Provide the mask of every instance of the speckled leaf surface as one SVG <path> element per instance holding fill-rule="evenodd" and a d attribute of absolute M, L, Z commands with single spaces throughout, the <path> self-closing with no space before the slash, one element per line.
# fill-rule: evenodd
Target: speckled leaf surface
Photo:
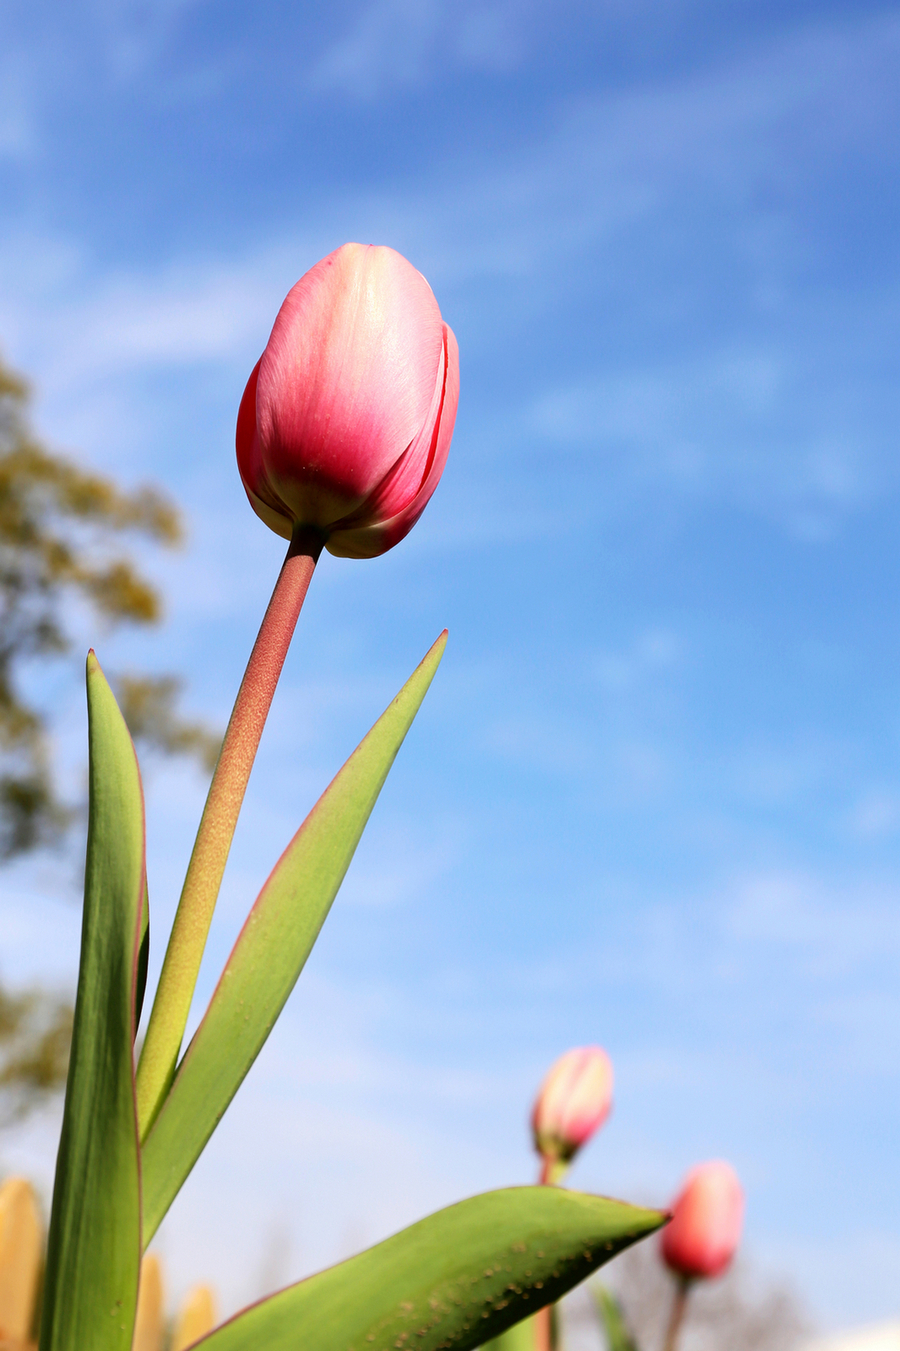
<path fill-rule="evenodd" d="M 486 1193 L 440 1211 L 357 1256 L 286 1289 L 243 1312 L 196 1344 L 205 1351 L 340 1351 L 471 1351 L 545 1304 L 555 1301 L 621 1250 L 661 1226 L 666 1216 L 615 1201 L 551 1187 L 524 1187 Z"/>
<path fill-rule="evenodd" d="M 535 1351 L 535 1326 L 534 1319 L 530 1317 L 515 1324 L 496 1337 L 484 1344 L 483 1351 Z"/>

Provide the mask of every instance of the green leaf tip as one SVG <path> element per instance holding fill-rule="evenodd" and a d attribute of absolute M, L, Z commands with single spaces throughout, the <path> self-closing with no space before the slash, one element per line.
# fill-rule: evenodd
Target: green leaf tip
<path fill-rule="evenodd" d="M 594 1298 L 599 1320 L 604 1330 L 608 1351 L 640 1351 L 629 1330 L 620 1303 L 614 1295 L 600 1284 L 595 1283 L 589 1287 Z"/>
<path fill-rule="evenodd" d="M 94 653 L 89 653 L 86 667 L 89 725 L 89 818 L 81 954 L 69 1069 L 49 1232 L 40 1351 L 130 1351 L 135 1314 L 140 1256 L 140 1185 L 133 1063 L 137 973 L 145 886 L 143 798 L 138 767 L 130 735 Z"/>
<path fill-rule="evenodd" d="M 626 1247 L 660 1227 L 666 1217 L 661 1212 L 644 1210 L 620 1202 L 552 1187 L 525 1187 L 490 1192 L 442 1210 L 361 1254 L 278 1293 L 241 1313 L 196 1344 L 205 1351 L 301 1351 L 471 1351 L 561 1296 Z"/>
<path fill-rule="evenodd" d="M 319 799 L 277 863 L 250 912 L 202 1020 L 159 1111 L 145 1132 L 143 1155 L 144 1240 L 147 1245 L 263 1045 L 295 983 L 323 925 L 389 771 L 437 670 L 448 638 L 445 630 Z"/>

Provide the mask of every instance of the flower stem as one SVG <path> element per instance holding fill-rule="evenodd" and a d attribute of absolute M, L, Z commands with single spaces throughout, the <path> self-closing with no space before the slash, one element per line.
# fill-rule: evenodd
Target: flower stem
<path fill-rule="evenodd" d="M 690 1284 L 689 1278 L 678 1276 L 664 1345 L 664 1351 L 676 1351 L 678 1342 L 679 1334 L 684 1317 Z"/>
<path fill-rule="evenodd" d="M 534 1351 L 555 1351 L 553 1305 L 547 1305 L 536 1313 L 532 1318 L 534 1333 Z M 569 1166 L 567 1162 L 545 1154 L 542 1159 L 538 1185 L 559 1185 Z"/>
<path fill-rule="evenodd" d="M 296 528 L 241 683 L 210 786 L 169 941 L 137 1073 L 137 1104 L 141 1139 L 145 1139 L 173 1079 L 205 944 L 247 784 L 282 666 L 324 541 L 320 533 L 306 528 Z"/>
<path fill-rule="evenodd" d="M 552 1306 L 548 1305 L 541 1309 L 533 1316 L 534 1336 L 534 1351 L 553 1351 L 552 1320 Z"/>
<path fill-rule="evenodd" d="M 570 1166 L 569 1162 L 552 1156 L 547 1156 L 542 1159 L 541 1171 L 539 1178 L 539 1185 L 560 1185 Z"/>

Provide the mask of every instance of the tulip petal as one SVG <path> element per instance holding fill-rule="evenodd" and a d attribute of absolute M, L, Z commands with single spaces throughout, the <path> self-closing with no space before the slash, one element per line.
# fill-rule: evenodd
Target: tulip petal
<path fill-rule="evenodd" d="M 716 1160 L 698 1165 L 689 1172 L 682 1189 L 672 1208 L 672 1220 L 662 1237 L 662 1256 L 673 1271 L 691 1278 L 713 1278 L 722 1273 L 730 1264 L 739 1243 L 743 1221 L 744 1203 L 743 1189 L 735 1171 L 727 1162 Z"/>
<path fill-rule="evenodd" d="M 592 1046 L 569 1050 L 555 1062 L 546 1076 L 535 1103 L 532 1115 L 532 1126 L 538 1151 L 546 1157 L 569 1160 L 606 1119 L 612 1107 L 613 1071 L 609 1056 L 601 1047 Z"/>
<path fill-rule="evenodd" d="M 350 521 L 337 523 L 325 546 L 335 556 L 360 558 L 377 556 L 392 547 L 404 537 L 418 520 L 435 490 L 445 468 L 455 424 L 459 393 L 459 358 L 457 341 L 451 329 L 445 323 L 443 358 L 435 395 L 433 418 L 407 454 L 411 466 L 421 459 L 421 443 L 427 436 L 428 448 L 417 490 L 406 504 L 384 519 L 379 520 L 377 511 L 372 513 L 376 518 L 373 524 L 354 527 Z M 395 503 L 398 499 L 392 492 L 390 496 Z"/>
<path fill-rule="evenodd" d="M 239 470 L 246 494 L 257 515 L 276 533 L 289 540 L 292 536 L 293 524 L 289 509 L 275 497 L 267 481 L 256 425 L 256 398 L 260 362 L 257 362 L 248 380 L 239 407 L 236 432 L 236 448 Z"/>
<path fill-rule="evenodd" d="M 257 428 L 266 453 L 267 474 L 274 493 L 290 507 L 294 520 L 323 527 L 359 505 L 390 469 L 424 424 L 433 395 L 433 382 L 442 344 L 442 323 L 438 305 L 426 280 L 393 249 L 353 244 L 344 246 L 314 266 L 292 289 L 281 308 L 262 359 L 257 394 Z"/>
<path fill-rule="evenodd" d="M 393 249 L 351 244 L 318 263 L 293 287 L 282 307 L 265 350 L 246 387 L 239 412 L 236 438 L 238 463 L 246 493 L 257 514 L 278 534 L 289 538 L 295 525 L 317 528 L 335 555 L 365 557 L 382 553 L 406 534 L 426 506 L 443 469 L 453 429 L 459 390 L 458 350 L 426 279 Z"/>

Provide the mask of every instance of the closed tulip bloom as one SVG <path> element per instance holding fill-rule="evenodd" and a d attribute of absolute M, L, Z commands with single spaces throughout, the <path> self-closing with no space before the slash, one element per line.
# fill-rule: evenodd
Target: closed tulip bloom
<path fill-rule="evenodd" d="M 716 1277 L 726 1270 L 732 1260 L 740 1240 L 744 1208 L 743 1191 L 735 1170 L 725 1161 L 711 1161 L 697 1166 L 688 1173 L 685 1183 L 672 1208 L 673 1218 L 662 1232 L 661 1245 L 663 1258 L 672 1271 L 687 1279 Z"/>
<path fill-rule="evenodd" d="M 318 262 L 290 291 L 279 312 L 264 353 L 250 377 L 240 406 L 236 437 L 238 463 L 244 487 L 257 514 L 276 532 L 288 539 L 299 526 L 319 533 L 330 553 L 348 557 L 372 557 L 389 549 L 412 528 L 434 491 L 446 461 L 456 415 L 459 387 L 458 348 L 426 280 L 408 261 L 391 248 L 350 243 Z"/>
<path fill-rule="evenodd" d="M 551 1068 L 542 1085 L 533 1109 L 532 1124 L 536 1149 L 549 1166 L 548 1180 L 554 1180 L 553 1165 L 567 1163 L 608 1116 L 612 1106 L 613 1071 L 609 1056 L 599 1045 L 569 1050 Z"/>

